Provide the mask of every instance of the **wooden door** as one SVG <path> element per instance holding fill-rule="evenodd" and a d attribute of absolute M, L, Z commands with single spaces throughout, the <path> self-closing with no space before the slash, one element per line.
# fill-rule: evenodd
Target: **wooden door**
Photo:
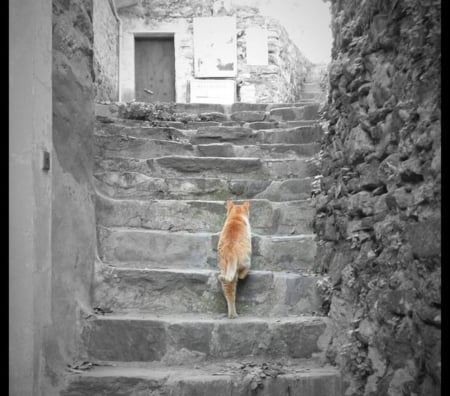
<path fill-rule="evenodd" d="M 175 72 L 174 41 L 173 37 L 135 37 L 135 97 L 137 101 L 150 102 L 175 102 Z M 145 90 L 153 92 L 151 95 Z"/>

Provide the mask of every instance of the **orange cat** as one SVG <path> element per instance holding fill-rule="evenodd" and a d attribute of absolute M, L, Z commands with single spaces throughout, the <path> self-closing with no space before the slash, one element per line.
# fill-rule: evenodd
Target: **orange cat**
<path fill-rule="evenodd" d="M 249 208 L 250 202 L 246 201 L 241 205 L 236 205 L 231 201 L 227 201 L 227 217 L 221 233 L 218 245 L 219 263 L 220 273 L 219 278 L 227 302 L 228 310 L 228 317 L 232 319 L 237 317 L 235 302 L 237 280 L 245 278 L 249 271 L 251 263 L 251 230 L 249 222 Z"/>

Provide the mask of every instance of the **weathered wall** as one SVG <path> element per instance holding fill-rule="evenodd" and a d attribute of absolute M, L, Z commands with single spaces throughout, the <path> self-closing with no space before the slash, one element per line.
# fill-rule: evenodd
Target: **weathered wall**
<path fill-rule="evenodd" d="M 93 4 L 94 54 L 95 88 L 95 101 L 117 101 L 119 93 L 119 37 L 120 31 L 119 22 L 114 11 L 114 4 L 113 0 L 95 0 Z"/>
<path fill-rule="evenodd" d="M 41 169 L 43 151 L 51 152 L 51 108 L 51 0 L 9 0 L 9 215 L 9 396 L 51 395 L 45 391 L 41 375 L 45 370 L 44 346 L 47 329 L 51 323 L 51 266 L 50 243 L 51 195 L 51 173 Z"/>
<path fill-rule="evenodd" d="M 441 294 L 440 212 L 441 202 L 440 28 L 440 2 L 413 0 L 359 2 L 355 0 L 332 0 L 334 44 L 330 74 L 330 93 L 325 113 L 326 135 L 323 141 L 321 193 L 316 197 L 317 216 L 315 227 L 320 240 L 315 269 L 329 275 L 330 310 L 331 324 L 328 331 L 331 338 L 327 353 L 328 359 L 339 365 L 349 385 L 347 395 L 416 395 L 431 396 L 440 394 Z"/>
<path fill-rule="evenodd" d="M 182 103 L 189 101 L 189 81 L 194 78 L 193 17 L 227 16 L 236 15 L 237 21 L 237 47 L 238 60 L 236 81 L 242 81 L 242 87 L 240 93 L 241 101 L 256 102 L 293 102 L 300 99 L 301 84 L 311 64 L 291 41 L 283 27 L 275 20 L 262 17 L 255 8 L 234 6 L 222 7 L 222 2 L 213 0 L 204 1 L 192 0 L 187 2 L 155 0 L 142 0 L 135 5 L 118 9 L 122 23 L 123 38 L 121 46 L 121 65 L 121 101 L 130 101 L 134 99 L 134 34 L 151 33 L 173 33 L 175 50 L 176 92 L 176 101 Z M 245 28 L 256 24 L 269 30 L 269 66 L 251 66 L 246 64 L 245 47 Z"/>
<path fill-rule="evenodd" d="M 264 17 L 258 14 L 258 9 L 251 7 L 241 7 L 236 10 L 238 37 L 237 41 L 238 61 L 238 73 L 237 80 L 243 81 L 240 90 L 240 98 L 242 102 L 261 103 L 280 102 L 294 102 L 301 99 L 302 84 L 312 64 L 301 52 L 289 37 L 284 27 L 274 19 Z M 245 29 L 255 25 L 266 28 L 268 32 L 268 65 L 248 65 L 246 57 L 246 38 Z"/>
<path fill-rule="evenodd" d="M 66 365 L 71 363 L 83 353 L 82 345 L 79 341 L 83 312 L 90 310 L 90 292 L 96 248 L 96 241 L 93 184 L 92 180 L 93 158 L 94 93 L 92 0 L 77 1 L 53 0 L 53 110 L 52 207 L 52 312 L 53 327 L 47 341 L 47 374 L 53 381 L 54 386 L 60 386 L 59 376 Z"/>

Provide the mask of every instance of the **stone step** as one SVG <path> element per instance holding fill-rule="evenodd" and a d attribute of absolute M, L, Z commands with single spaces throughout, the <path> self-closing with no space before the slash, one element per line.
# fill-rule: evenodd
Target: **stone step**
<path fill-rule="evenodd" d="M 321 92 L 321 85 L 319 80 L 315 81 L 303 83 L 302 88 L 302 92 Z"/>
<path fill-rule="evenodd" d="M 308 362 L 289 364 L 277 361 L 265 362 L 257 362 L 248 359 L 244 360 L 202 364 L 198 363 L 188 366 L 169 366 L 157 362 L 144 364 L 121 362 L 106 362 L 106 365 L 95 366 L 91 370 L 70 375 L 67 380 L 67 386 L 60 392 L 61 396 L 103 396 L 107 395 L 136 396 L 141 395 L 172 396 L 250 396 L 256 393 L 260 396 L 277 396 L 281 395 L 300 396 L 339 396 L 343 394 L 340 376 L 337 370 L 331 367 L 321 367 L 316 364 Z"/>
<path fill-rule="evenodd" d="M 166 140 L 175 142 L 197 144 L 219 143 L 223 142 L 232 143 L 236 145 L 263 144 L 276 144 L 274 143 L 297 144 L 311 143 L 320 139 L 322 135 L 322 128 L 316 123 L 310 124 L 314 121 L 303 121 L 300 125 L 288 126 L 284 128 L 262 129 L 253 129 L 249 127 L 237 126 L 206 126 L 195 129 L 179 129 L 171 127 L 160 127 L 129 125 L 125 125 L 118 123 L 96 123 L 96 135 L 101 136 L 121 136 L 124 140 L 131 137 L 140 138 L 147 138 L 157 140 Z"/>
<path fill-rule="evenodd" d="M 262 158 L 295 158 L 301 156 L 306 157 L 310 157 L 319 151 L 320 146 L 316 143 L 296 144 L 272 144 L 250 145 L 235 145 L 231 143 L 218 143 L 194 145 L 177 141 L 151 139 L 147 138 L 142 138 L 120 135 L 102 135 L 94 134 L 96 156 L 109 157 L 127 157 L 143 159 L 172 155 L 195 156 L 204 156 Z"/>
<path fill-rule="evenodd" d="M 236 144 L 278 144 L 282 143 L 287 144 L 298 144 L 311 143 L 319 140 L 323 134 L 321 127 L 318 124 L 287 128 L 280 128 L 256 130 L 245 127 L 208 127 L 200 128 L 192 133 L 190 137 L 190 142 L 194 144 L 201 144 L 225 142 Z"/>
<path fill-rule="evenodd" d="M 200 114 L 205 113 L 227 113 L 228 106 L 223 105 L 219 104 L 199 103 L 176 103 L 173 110 L 178 113 Z"/>
<path fill-rule="evenodd" d="M 274 108 L 291 107 L 300 107 L 314 103 L 310 100 L 301 100 L 295 103 L 250 103 L 242 102 L 234 103 L 231 107 L 231 113 L 243 111 L 263 111 L 267 112 Z"/>
<path fill-rule="evenodd" d="M 268 114 L 264 111 L 253 111 L 245 110 L 243 111 L 239 111 L 233 112 L 230 116 L 230 120 L 238 122 L 260 122 L 265 120 Z"/>
<path fill-rule="evenodd" d="M 308 99 L 301 99 L 301 100 L 295 103 L 277 103 L 269 104 L 265 110 L 269 112 L 273 109 L 282 108 L 301 107 L 313 105 L 317 105 L 318 104 L 316 101 Z"/>
<path fill-rule="evenodd" d="M 281 128 L 293 128 L 297 127 L 310 126 L 317 125 L 317 121 L 315 120 L 296 120 L 292 121 L 278 122 L 278 126 Z"/>
<path fill-rule="evenodd" d="M 227 306 L 218 277 L 218 270 L 184 269 L 145 269 L 113 267 L 97 261 L 94 285 L 94 306 L 103 306 L 115 312 L 137 311 L 161 315 L 166 314 L 200 313 L 211 314 L 227 314 Z M 280 316 L 320 313 L 322 302 L 318 293 L 317 282 L 320 278 L 316 275 L 266 271 L 251 271 L 246 279 L 239 280 L 237 288 L 236 308 L 239 315 Z"/>
<path fill-rule="evenodd" d="M 225 179 L 236 178 L 237 175 L 252 178 L 280 180 L 292 178 L 303 178 L 318 175 L 318 169 L 316 163 L 308 159 L 270 159 L 248 158 L 210 157 L 165 156 L 160 158 L 143 159 L 123 158 L 125 157 L 95 158 L 95 164 L 96 172 L 111 171 L 115 172 L 122 171 L 136 172 L 153 177 L 180 177 L 199 174 L 203 177 L 219 177 Z"/>
<path fill-rule="evenodd" d="M 312 178 L 294 178 L 282 181 L 244 179 L 237 177 L 226 180 L 219 178 L 188 177 L 176 178 L 157 178 L 134 172 L 121 171 L 117 172 L 96 172 L 94 180 L 97 190 L 108 196 L 115 198 L 164 199 L 216 200 L 260 198 L 278 202 L 294 200 L 310 199 L 312 187 Z"/>
<path fill-rule="evenodd" d="M 109 227 L 134 227 L 175 232 L 179 231 L 196 232 L 220 232 L 226 218 L 226 206 L 224 201 L 176 200 L 121 200 L 113 199 L 97 193 L 96 202 L 96 216 L 97 224 Z M 252 231 L 257 234 L 265 235 L 269 234 L 288 235 L 308 234 L 313 232 L 311 225 L 314 215 L 314 209 L 309 200 L 304 200 L 280 202 L 273 202 L 261 199 L 262 200 L 251 200 L 250 211 L 250 220 Z"/>
<path fill-rule="evenodd" d="M 271 109 L 268 120 L 271 121 L 276 121 L 280 122 L 284 121 L 305 120 L 315 120 L 319 118 L 318 111 L 320 107 L 320 103 L 313 103 L 315 104 L 306 105 L 302 107 L 297 107 L 275 108 Z"/>
<path fill-rule="evenodd" d="M 105 227 L 97 225 L 98 253 L 102 261 L 117 266 L 129 265 L 134 268 L 184 268 L 217 269 L 217 245 L 220 233 L 198 233 L 176 232 L 117 227 Z M 285 236 L 262 236 L 252 234 L 252 270 L 266 270 L 307 271 L 313 266 L 316 249 L 316 245 L 313 234 Z"/>
<path fill-rule="evenodd" d="M 244 123 L 243 126 L 246 127 L 257 130 L 262 129 L 272 129 L 277 128 L 279 123 L 275 122 L 263 121 L 256 121 L 258 122 L 254 122 Z"/>
<path fill-rule="evenodd" d="M 326 95 L 325 93 L 320 90 L 316 90 L 318 91 L 310 91 L 302 92 L 301 95 L 303 99 L 308 100 L 316 100 L 316 101 L 320 98 Z"/>
<path fill-rule="evenodd" d="M 186 365 L 191 365 L 193 360 L 202 361 L 221 359 L 244 359 L 250 356 L 274 359 L 282 357 L 291 358 L 309 358 L 315 353 L 319 352 L 322 347 L 320 338 L 325 330 L 327 318 L 321 317 L 299 316 L 277 318 L 242 316 L 232 320 L 222 316 L 216 317 L 198 314 L 165 316 L 160 317 L 146 314 L 99 316 L 87 320 L 81 336 L 84 341 L 89 359 L 116 361 L 141 361 L 145 362 L 170 360 L 183 353 L 186 357 Z"/>

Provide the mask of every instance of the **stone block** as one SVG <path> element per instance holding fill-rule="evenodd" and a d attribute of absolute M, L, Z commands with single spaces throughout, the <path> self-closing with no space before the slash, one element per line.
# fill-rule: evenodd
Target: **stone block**
<path fill-rule="evenodd" d="M 265 119 L 266 115 L 265 111 L 237 111 L 239 112 L 235 112 L 230 115 L 231 120 L 241 122 L 253 122 L 262 121 Z"/>
<path fill-rule="evenodd" d="M 205 360 L 220 359 L 241 359 L 250 356 L 272 359 L 287 356 L 293 358 L 310 358 L 312 354 L 319 351 L 317 344 L 318 339 L 325 329 L 326 323 L 324 318 L 312 317 L 268 318 L 242 317 L 232 320 L 226 318 L 218 319 L 202 316 L 176 316 L 161 318 L 148 315 L 137 318 L 133 315 L 125 316 L 117 316 L 99 317 L 91 320 L 84 329 L 82 336 L 86 343 L 88 354 L 91 359 L 144 362 L 162 361 L 167 353 L 174 353 L 180 347 L 189 351 L 202 351 Z M 198 332 L 193 344 L 189 344 L 189 336 L 196 328 Z M 202 339 L 197 335 L 211 333 L 211 339 L 207 336 Z M 209 346 L 205 345 L 210 340 Z"/>

